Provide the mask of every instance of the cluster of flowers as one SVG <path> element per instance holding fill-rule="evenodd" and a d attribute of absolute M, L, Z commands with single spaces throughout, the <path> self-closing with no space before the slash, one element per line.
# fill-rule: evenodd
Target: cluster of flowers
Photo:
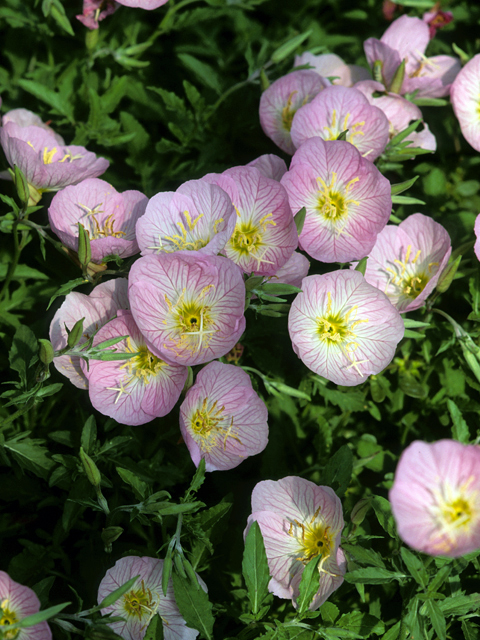
<path fill-rule="evenodd" d="M 427 22 L 404 16 L 391 25 L 381 40 L 368 39 L 364 47 L 376 81 L 366 80 L 366 71 L 345 65 L 338 57 L 303 55 L 295 64 L 314 67 L 295 71 L 273 83 L 261 98 L 260 119 L 265 132 L 286 152 L 294 155 L 290 165 L 273 155 L 180 185 L 176 192 L 161 192 L 149 200 L 137 190 L 120 193 L 99 177 L 109 164 L 81 147 L 71 147 L 29 111 L 17 110 L 4 115 L 0 141 L 11 166 L 18 165 L 30 185 L 32 201 L 37 202 L 44 191 L 57 191 L 49 209 L 50 226 L 70 252 L 79 251 L 79 223 L 88 234 L 93 267 L 113 255 L 125 258 L 141 253 L 128 276 L 99 284 L 89 295 L 71 292 L 55 315 L 49 334 L 55 350 L 66 349 L 69 330 L 83 317 L 83 344 L 93 336 L 93 346 L 112 339 L 120 340 L 112 349 L 125 354 L 125 360 L 91 361 L 89 366 L 77 355 L 60 355 L 53 360 L 58 370 L 80 388 L 87 388 L 94 408 L 124 424 L 139 425 L 168 414 L 180 398 L 191 366 L 204 364 L 180 407 L 180 430 L 196 466 L 205 457 L 207 470 L 231 469 L 267 446 L 267 410 L 242 368 L 217 361 L 233 349 L 245 331 L 245 274 L 302 286 L 289 313 L 289 330 L 294 350 L 311 370 L 342 385 L 354 385 L 387 367 L 403 334 L 402 313 L 419 308 L 435 287 L 451 253 L 450 238 L 443 227 L 424 214 L 414 214 L 399 225 L 387 225 L 391 210 L 391 185 L 372 162 L 382 154 L 390 138 L 422 115 L 417 107 L 402 96 L 412 92 L 429 97 L 445 96 L 460 68 L 459 61 L 448 56 L 424 57 L 431 31 Z M 480 480 L 478 448 L 442 440 L 434 444 L 414 443 L 402 455 L 390 497 L 401 537 L 413 547 L 429 553 L 456 556 L 479 547 Z M 252 511 L 246 530 L 257 520 L 264 539 L 271 577 L 269 591 L 295 603 L 304 565 L 319 555 L 319 589 L 310 606 L 316 610 L 342 582 L 346 564 L 339 542 L 344 524 L 341 503 L 332 490 L 294 476 L 259 483 L 252 493 Z M 198 633 L 185 627 L 169 586 L 166 597 L 161 591 L 162 560 L 131 557 L 118 561 L 100 584 L 99 601 L 133 576 L 140 576 L 132 589 L 108 609 L 126 619 L 111 625 L 125 639 L 142 639 L 151 616 L 161 614 L 165 637 L 195 638 Z M 0 624 L 12 624 L 38 609 L 38 601 L 28 594 L 21 600 L 22 587 L 0 573 Z M 295 251 L 298 246 L 312 258 L 324 263 L 351 262 L 351 268 L 308 277 L 309 260 Z M 478 61 L 474 58 L 454 82 L 454 95 L 462 95 L 463 82 L 473 88 Z M 410 136 L 413 145 L 434 151 L 436 142 L 426 126 L 422 132 Z M 305 207 L 304 227 L 298 238 L 293 214 Z M 47 625 L 34 625 L 41 640 L 51 637 Z M 356 262 L 368 256 L 365 276 L 355 269 Z M 109 3 L 92 3 L 98 25 L 99 9 L 108 9 Z M 455 108 L 462 125 L 460 99 Z"/>

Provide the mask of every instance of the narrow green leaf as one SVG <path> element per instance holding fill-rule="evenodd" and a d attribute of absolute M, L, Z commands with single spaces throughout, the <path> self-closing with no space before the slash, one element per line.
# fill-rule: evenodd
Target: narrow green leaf
<path fill-rule="evenodd" d="M 424 566 L 422 561 L 413 553 L 405 547 L 401 547 L 401 555 L 404 562 L 408 570 L 412 576 L 419 585 L 424 588 L 428 585 L 428 574 Z"/>
<path fill-rule="evenodd" d="M 264 600 L 268 594 L 268 585 L 270 578 L 268 564 L 262 534 L 259 526 L 257 522 L 253 522 L 246 537 L 242 565 L 242 571 L 247 588 L 249 598 L 253 614 L 257 614 Z"/>
<path fill-rule="evenodd" d="M 469 427 L 464 419 L 460 410 L 453 400 L 447 398 L 447 404 L 453 424 L 452 427 L 452 438 L 464 444 L 469 444 L 470 438 Z"/>
<path fill-rule="evenodd" d="M 307 208 L 303 207 L 295 214 L 294 219 L 294 220 L 296 227 L 298 236 L 300 236 L 301 232 L 302 232 L 305 220 L 306 214 L 306 209 Z"/>
<path fill-rule="evenodd" d="M 106 596 L 98 606 L 94 608 L 96 612 L 96 610 L 100 610 L 106 608 L 111 605 L 115 603 L 119 598 L 130 590 L 141 575 L 136 575 L 138 576 L 133 577 L 121 586 L 116 589 Z"/>
<path fill-rule="evenodd" d="M 137 477 L 134 473 L 129 470 L 120 467 L 116 467 L 116 470 L 124 482 L 128 484 L 132 487 L 136 497 L 140 500 L 144 500 L 148 490 L 148 485 Z"/>
<path fill-rule="evenodd" d="M 79 286 L 83 284 L 88 284 L 88 280 L 81 278 L 77 278 L 62 285 L 53 295 L 48 303 L 47 310 L 49 309 L 54 300 L 58 297 L 66 295 Z"/>
<path fill-rule="evenodd" d="M 319 583 L 320 579 L 318 566 L 323 556 L 319 555 L 318 556 L 309 561 L 303 570 L 299 586 L 299 595 L 297 599 L 297 610 L 300 615 L 304 614 L 308 609 L 319 588 Z"/>
<path fill-rule="evenodd" d="M 425 202 L 421 200 L 412 197 L 396 195 L 397 196 L 392 196 L 392 204 L 411 205 L 417 204 L 421 205 L 425 205 Z"/>
<path fill-rule="evenodd" d="M 201 588 L 199 589 L 187 579 L 181 577 L 174 572 L 172 575 L 174 590 L 175 600 L 180 612 L 181 616 L 185 619 L 187 627 L 195 629 L 200 632 L 200 636 L 208 640 L 212 638 L 214 619 L 212 611 L 212 605 L 208 598 L 207 593 Z"/>
<path fill-rule="evenodd" d="M 436 601 L 430 599 L 426 601 L 426 605 L 429 617 L 431 621 L 433 627 L 437 635 L 439 640 L 446 640 L 446 624 L 445 617 Z"/>
<path fill-rule="evenodd" d="M 392 572 L 380 567 L 370 567 L 366 568 L 356 569 L 345 574 L 345 580 L 350 583 L 354 584 L 358 583 L 361 584 L 384 584 L 396 580 L 400 580 L 407 577 L 405 574 L 398 572 Z"/>
<path fill-rule="evenodd" d="M 312 31 L 310 30 L 293 37 L 274 51 L 270 58 L 273 63 L 276 64 L 282 61 L 289 56 L 311 35 Z"/>
<path fill-rule="evenodd" d="M 218 94 L 222 94 L 222 89 L 220 79 L 217 73 L 211 66 L 186 53 L 179 53 L 178 56 L 181 61 L 196 77 L 202 84 L 214 90 Z"/>
<path fill-rule="evenodd" d="M 380 525 L 392 538 L 397 538 L 396 528 L 389 501 L 380 496 L 374 496 L 371 503 Z"/>
<path fill-rule="evenodd" d="M 416 181 L 420 177 L 417 175 L 415 176 L 409 180 L 400 183 L 394 184 L 391 185 L 391 194 L 392 196 L 397 195 L 411 188 Z"/>
<path fill-rule="evenodd" d="M 59 613 L 64 609 L 72 603 L 66 602 L 61 604 L 53 606 L 44 610 L 21 619 L 13 626 L 20 628 L 28 628 L 45 621 L 53 617 Z"/>
<path fill-rule="evenodd" d="M 50 106 L 58 112 L 66 117 L 72 124 L 74 123 L 73 110 L 72 106 L 58 93 L 50 89 L 43 84 L 32 80 L 21 79 L 17 82 L 24 90 L 30 93 Z"/>

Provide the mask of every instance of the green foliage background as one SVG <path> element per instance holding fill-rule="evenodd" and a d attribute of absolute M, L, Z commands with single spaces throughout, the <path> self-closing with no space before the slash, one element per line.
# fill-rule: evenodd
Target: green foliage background
<path fill-rule="evenodd" d="M 398 539 L 386 499 L 399 454 L 414 438 L 430 441 L 452 437 L 463 442 L 479 442 L 480 384 L 477 359 L 480 313 L 480 276 L 472 248 L 474 219 L 480 210 L 479 155 L 465 143 L 449 104 L 424 109 L 424 118 L 437 138 L 438 152 L 400 163 L 384 157 L 378 164 L 393 184 L 419 176 L 407 195 L 425 203 L 394 206 L 398 220 L 420 210 L 443 224 L 463 256 L 452 286 L 426 308 L 410 314 L 407 333 L 391 366 L 354 389 L 334 386 L 308 371 L 292 352 L 284 317 L 267 317 L 248 310 L 242 364 L 261 371 L 251 379 L 269 409 L 270 438 L 266 451 L 231 471 L 197 475 L 178 431 L 178 411 L 139 428 L 125 427 L 93 411 L 86 392 L 76 389 L 52 368 L 51 378 L 38 360 L 38 338 L 47 338 L 50 321 L 64 297 L 58 297 L 47 311 L 49 300 L 63 284 L 81 277 L 78 268 L 51 242 L 46 213 L 51 196 L 45 195 L 32 219 L 39 228 L 20 229 L 22 252 L 12 280 L 7 276 L 14 254 L 12 235 L 16 193 L 12 183 L 4 182 L 0 276 L 5 285 L 0 295 L 0 365 L 3 377 L 0 437 L 0 567 L 15 580 L 35 588 L 44 608 L 71 601 L 52 626 L 56 637 L 76 636 L 75 628 L 93 639 L 109 635 L 97 612 L 91 612 L 87 626 L 74 615 L 95 605 L 99 581 L 117 559 L 125 555 L 172 556 L 178 598 L 198 603 L 193 613 L 184 601 L 181 614 L 207 638 L 367 638 L 478 638 L 479 566 L 477 555 L 452 561 L 429 558 L 406 549 Z M 153 13 L 122 7 L 91 33 L 74 18 L 82 9 L 81 2 L 3 0 L 0 10 L 0 91 L 4 110 L 22 107 L 35 111 L 70 143 L 84 145 L 112 162 L 103 177 L 119 190 L 138 189 L 150 197 L 161 190 L 175 190 L 182 182 L 250 161 L 264 153 L 282 154 L 262 131 L 257 118 L 262 76 L 273 81 L 291 69 L 295 52 L 335 52 L 347 62 L 364 65 L 363 40 L 381 35 L 387 26 L 379 0 L 265 0 L 173 0 Z M 343 502 L 346 524 L 344 545 L 350 563 L 344 584 L 317 613 L 266 595 L 263 547 L 257 532 L 249 539 L 245 555 L 242 535 L 250 509 L 250 494 L 257 481 L 295 475 L 333 487 Z M 453 1 L 444 5 L 455 18 L 430 44 L 429 55 L 451 54 L 454 42 L 472 57 L 479 49 L 480 5 Z M 195 589 L 184 569 L 190 563 L 209 586 L 208 598 Z M 433 1 L 413 0 L 401 10 L 419 16 Z M 101 488 L 94 486 L 86 472 L 91 461 L 101 474 Z M 454 326 L 432 306 L 450 315 L 469 337 L 455 335 Z M 146 639 L 161 637 L 161 626 L 154 619 Z M 363 522 L 349 520 L 354 506 L 367 512 Z M 126 276 L 129 264 L 108 265 Z M 331 267 L 316 263 L 310 273 L 324 272 Z M 90 284 L 77 289 L 88 294 Z"/>

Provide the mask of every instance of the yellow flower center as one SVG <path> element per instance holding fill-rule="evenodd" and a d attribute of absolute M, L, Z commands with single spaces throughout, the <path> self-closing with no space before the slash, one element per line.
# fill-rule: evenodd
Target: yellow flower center
<path fill-rule="evenodd" d="M 288 132 L 290 132 L 294 115 L 298 109 L 292 108 L 292 104 L 293 96 L 298 92 L 293 90 L 290 94 L 286 104 L 282 111 L 281 119 L 283 128 Z"/>
<path fill-rule="evenodd" d="M 226 444 L 229 436 L 242 444 L 236 433 L 233 417 L 229 420 L 228 416 L 224 416 L 225 407 L 217 408 L 218 401 L 210 403 L 208 398 L 204 398 L 201 407 L 196 409 L 190 420 L 190 431 L 192 436 L 199 445 L 203 452 L 209 451 L 223 441 L 223 448 L 226 449 Z"/>
<path fill-rule="evenodd" d="M 255 224 L 250 220 L 246 221 L 242 221 L 240 217 L 240 212 L 236 209 L 238 220 L 233 234 L 228 243 L 229 247 L 237 254 L 239 258 L 250 257 L 258 262 L 258 269 L 260 269 L 261 263 L 272 263 L 264 258 L 265 254 L 269 247 L 268 243 L 265 241 L 264 236 L 267 231 L 268 225 L 276 226 L 276 223 L 272 220 L 273 214 L 269 213 L 264 216 Z"/>
<path fill-rule="evenodd" d="M 195 228 L 204 214 L 199 214 L 193 221 L 188 209 L 183 212 L 184 220 L 176 221 L 176 225 L 179 229 L 179 233 L 168 236 L 158 236 L 158 244 L 146 248 L 154 250 L 158 253 L 163 251 L 169 253 L 181 250 L 192 250 L 196 251 L 206 246 L 211 238 L 194 238 Z M 218 227 L 224 220 L 221 218 L 216 220 L 213 226 L 213 233 L 218 234 Z M 165 241 L 170 244 L 164 244 Z"/>
<path fill-rule="evenodd" d="M 358 205 L 359 202 L 348 197 L 348 193 L 354 184 L 359 181 L 358 177 L 351 179 L 343 189 L 335 186 L 337 175 L 334 171 L 331 180 L 328 185 L 321 177 L 317 177 L 317 182 L 319 186 L 317 193 L 317 204 L 316 209 L 333 231 L 338 235 L 345 233 L 344 228 L 348 220 L 349 208 L 350 205 Z"/>
<path fill-rule="evenodd" d="M 386 271 L 389 273 L 390 279 L 387 285 L 395 285 L 400 296 L 409 300 L 413 300 L 420 295 L 431 278 L 436 272 L 439 265 L 437 261 L 428 264 L 428 274 L 424 269 L 419 267 L 417 263 L 421 254 L 420 248 L 412 258 L 412 245 L 408 245 L 405 254 L 404 260 L 394 259 L 393 263 L 394 267 L 386 267 Z"/>
<path fill-rule="evenodd" d="M 337 118 L 337 111 L 334 109 L 331 114 L 330 125 L 324 127 L 325 132 L 323 136 L 324 140 L 336 140 L 341 132 L 347 131 L 346 137 L 346 141 L 357 147 L 355 140 L 358 136 L 363 136 L 366 134 L 360 129 L 365 125 L 365 121 L 361 121 L 350 125 L 348 124 L 351 114 L 347 113 L 343 120 L 341 118 Z"/>
<path fill-rule="evenodd" d="M 8 608 L 8 599 L 5 599 L 0 605 L 0 611 L 2 615 L 0 619 L 0 628 L 3 626 L 13 625 L 19 620 L 16 614 L 12 610 Z M 12 640 L 17 637 L 21 629 L 15 629 L 13 630 L 0 633 L 5 640 Z"/>
<path fill-rule="evenodd" d="M 126 353 L 139 353 L 134 357 L 126 360 L 125 364 L 121 365 L 120 369 L 126 369 L 128 373 L 119 383 L 120 386 L 115 388 L 109 387 L 106 389 L 118 392 L 115 400 L 115 404 L 118 402 L 122 394 L 130 395 L 130 391 L 126 388 L 138 379 L 144 384 L 149 384 L 152 377 L 156 376 L 166 364 L 163 360 L 151 353 L 145 345 L 133 346 L 130 337 L 127 338 Z"/>
<path fill-rule="evenodd" d="M 319 571 L 324 571 L 323 565 L 327 559 L 331 556 L 335 546 L 335 542 L 336 532 L 332 531 L 331 527 L 327 525 L 320 513 L 322 508 L 320 506 L 310 519 L 302 523 L 295 519 L 290 524 L 288 535 L 297 539 L 299 546 L 300 557 L 296 558 L 304 564 L 308 563 L 314 557 L 321 556 Z"/>
<path fill-rule="evenodd" d="M 104 212 L 100 209 L 102 203 L 95 205 L 93 209 L 91 209 L 87 206 L 80 203 L 76 203 L 80 208 L 86 212 L 86 216 L 90 228 L 86 230 L 89 237 L 92 240 L 104 237 L 122 237 L 126 236 L 126 233 L 122 231 L 115 231 L 114 228 L 115 220 L 112 214 L 106 218 L 106 220 L 102 223 L 99 222 L 96 216 Z"/>
<path fill-rule="evenodd" d="M 132 590 L 123 596 L 123 606 L 126 613 L 130 616 L 140 619 L 146 616 L 153 617 L 159 605 L 154 601 L 150 589 L 146 588 L 142 579 L 142 583 L 141 589 Z"/>

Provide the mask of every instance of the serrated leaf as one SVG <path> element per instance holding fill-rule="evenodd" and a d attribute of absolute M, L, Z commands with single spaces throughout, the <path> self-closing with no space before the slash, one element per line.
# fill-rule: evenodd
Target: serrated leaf
<path fill-rule="evenodd" d="M 7 441 L 2 445 L 7 449 L 22 468 L 32 472 L 39 477 L 46 479 L 50 471 L 55 463 L 47 456 L 48 450 L 36 440 L 26 438 L 21 441 Z"/>
<path fill-rule="evenodd" d="M 50 106 L 58 112 L 66 117 L 72 124 L 74 123 L 73 108 L 61 94 L 50 89 L 43 84 L 32 80 L 21 79 L 17 82 L 24 90 L 30 93 Z"/>
<path fill-rule="evenodd" d="M 257 614 L 263 602 L 268 594 L 268 584 L 270 579 L 268 563 L 261 531 L 257 522 L 253 522 L 246 536 L 242 565 L 242 571 L 249 597 L 253 614 Z"/>
<path fill-rule="evenodd" d="M 153 617 L 148 626 L 143 640 L 163 640 L 164 636 L 162 619 L 158 613 Z"/>
<path fill-rule="evenodd" d="M 453 422 L 452 429 L 452 438 L 464 444 L 468 444 L 470 440 L 470 435 L 468 426 L 462 415 L 460 410 L 453 400 L 447 398 L 447 404 L 449 412 Z"/>
<path fill-rule="evenodd" d="M 9 354 L 9 360 L 11 369 L 18 372 L 23 387 L 26 388 L 27 384 L 27 371 L 38 351 L 38 345 L 36 337 L 32 330 L 25 325 L 21 325 L 17 330 L 14 336 Z"/>
<path fill-rule="evenodd" d="M 384 584 L 396 580 L 400 580 L 409 577 L 402 573 L 389 571 L 380 567 L 368 567 L 366 568 L 356 569 L 345 574 L 345 580 L 350 583 L 355 584 L 357 583 L 362 584 Z"/>
<path fill-rule="evenodd" d="M 478 610 L 480 606 L 480 593 L 472 593 L 468 595 L 459 595 L 448 597 L 437 604 L 444 616 L 450 616 L 454 615 L 457 616 L 464 615 L 472 611 Z"/>
<path fill-rule="evenodd" d="M 202 588 L 198 589 L 197 586 L 187 579 L 180 576 L 174 572 L 172 575 L 175 599 L 177 605 L 180 611 L 181 616 L 185 619 L 187 627 L 195 629 L 200 632 L 200 636 L 208 640 L 212 638 L 214 619 L 212 611 L 212 605 L 208 598 L 207 594 Z"/>
<path fill-rule="evenodd" d="M 358 545 L 342 544 L 342 549 L 354 558 L 356 562 L 382 568 L 386 568 L 381 555 L 372 549 L 367 549 Z"/>
<path fill-rule="evenodd" d="M 430 620 L 439 640 L 446 640 L 446 623 L 444 614 L 441 611 L 437 602 L 431 599 L 426 601 L 426 606 Z"/>
<path fill-rule="evenodd" d="M 134 473 L 129 470 L 120 467 L 116 467 L 116 471 L 125 482 L 132 487 L 136 497 L 140 500 L 144 500 L 148 490 L 148 485 L 137 477 Z"/>
<path fill-rule="evenodd" d="M 195 76 L 202 84 L 214 90 L 219 96 L 222 92 L 222 89 L 220 79 L 216 71 L 209 65 L 186 53 L 179 53 L 178 56 L 181 61 Z"/>
<path fill-rule="evenodd" d="M 428 574 L 424 566 L 422 561 L 413 553 L 405 547 L 402 547 L 400 551 L 403 560 L 409 572 L 415 580 L 421 587 L 425 588 L 428 583 Z"/>

